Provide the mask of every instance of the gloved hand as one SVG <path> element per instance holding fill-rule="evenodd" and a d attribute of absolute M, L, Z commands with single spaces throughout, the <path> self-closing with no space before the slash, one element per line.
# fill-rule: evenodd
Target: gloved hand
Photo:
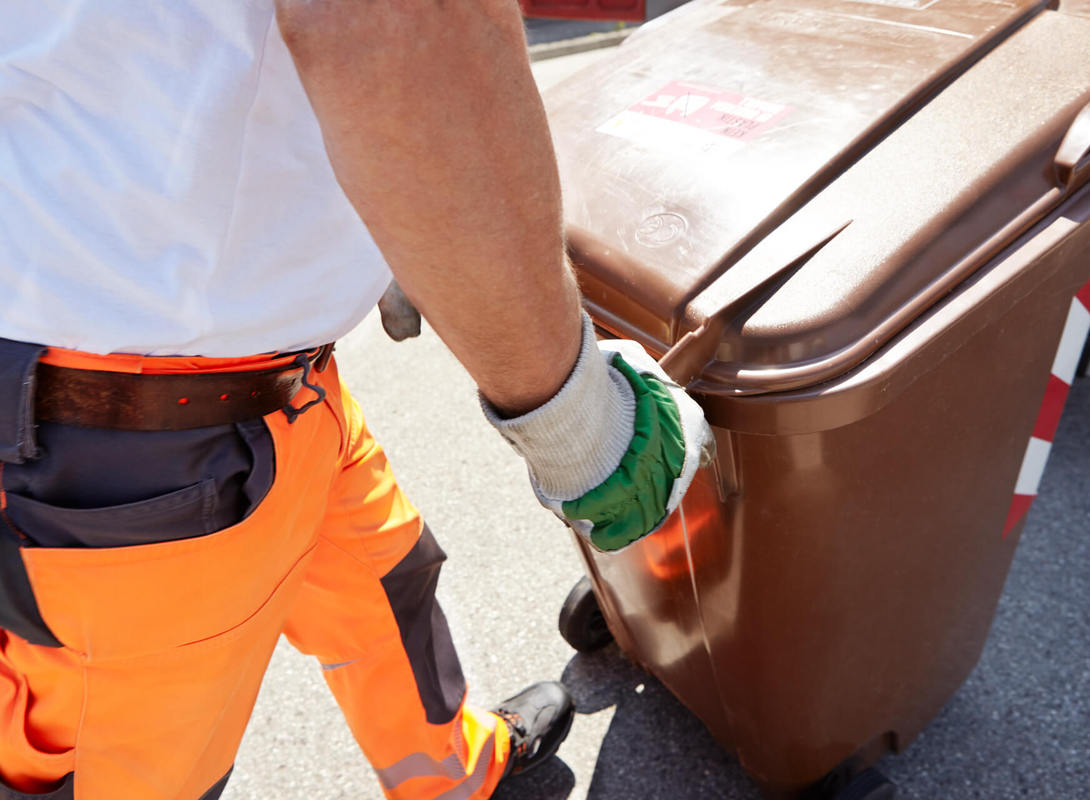
<path fill-rule="evenodd" d="M 378 303 L 378 308 L 380 313 L 381 323 L 388 336 L 396 342 L 400 342 L 408 338 L 419 336 L 421 331 L 421 315 L 412 302 L 405 294 L 395 279 L 391 281 Z"/>
<path fill-rule="evenodd" d="M 584 315 L 583 346 L 575 368 L 560 391 L 544 405 L 520 417 L 504 419 L 482 398 L 485 415 L 527 461 L 532 485 L 539 500 L 599 550 L 617 550 L 655 531 L 680 503 L 699 466 L 712 452 L 715 440 L 699 406 L 678 387 L 637 343 L 620 339 L 596 342 L 590 318 Z"/>

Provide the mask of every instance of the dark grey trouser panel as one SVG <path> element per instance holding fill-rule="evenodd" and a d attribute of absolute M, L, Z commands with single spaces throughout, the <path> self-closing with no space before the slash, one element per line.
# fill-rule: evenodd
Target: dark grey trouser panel
<path fill-rule="evenodd" d="M 74 800 L 74 773 L 69 773 L 58 788 L 50 792 L 44 793 L 26 793 L 13 790 L 0 784 L 0 800 Z"/>
<path fill-rule="evenodd" d="M 224 791 L 230 777 L 233 768 L 229 772 L 197 800 L 218 800 Z"/>
<path fill-rule="evenodd" d="M 37 345 L 0 339 L 0 469 L 12 469 L 39 454 L 34 433 L 33 405 L 36 365 L 44 347 Z M 41 617 L 20 555 L 21 539 L 17 532 L 0 522 L 0 628 L 14 631 L 34 644 L 57 647 L 61 645 Z"/>
<path fill-rule="evenodd" d="M 445 724 L 452 720 L 459 709 L 466 690 L 465 681 L 445 617 L 435 597 L 435 592 L 442 563 L 447 557 L 425 524 L 419 539 L 410 552 L 381 581 L 399 627 L 402 643 L 408 656 L 428 723 Z"/>
<path fill-rule="evenodd" d="M 13 632 L 33 644 L 50 647 L 63 646 L 41 617 L 20 552 L 20 544 L 14 533 L 4 525 L 0 523 L 0 628 Z"/>
<path fill-rule="evenodd" d="M 20 463 L 36 455 L 34 432 L 33 407 L 36 367 L 39 358 L 45 348 L 39 345 L 0 339 L 0 462 Z"/>

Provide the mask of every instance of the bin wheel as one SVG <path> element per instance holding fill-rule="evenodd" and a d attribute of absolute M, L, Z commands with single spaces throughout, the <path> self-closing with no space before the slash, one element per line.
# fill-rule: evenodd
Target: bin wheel
<path fill-rule="evenodd" d="M 852 779 L 842 790 L 835 795 L 835 800 L 894 800 L 896 793 L 896 786 L 882 775 L 878 770 L 872 768 L 863 771 Z"/>
<path fill-rule="evenodd" d="M 585 575 L 574 586 L 566 598 L 560 611 L 558 627 L 561 635 L 568 644 L 579 652 L 590 652 L 600 649 L 612 641 L 613 637 L 608 628 L 593 591 L 590 580 Z"/>

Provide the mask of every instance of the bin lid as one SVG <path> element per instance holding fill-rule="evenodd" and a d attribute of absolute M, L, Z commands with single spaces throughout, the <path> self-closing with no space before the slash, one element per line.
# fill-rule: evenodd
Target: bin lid
<path fill-rule="evenodd" d="M 1090 96 L 1086 20 L 1045 11 L 1040 0 L 695 0 L 629 40 L 613 55 L 546 92 L 562 179 L 569 246 L 588 305 L 598 324 L 619 335 L 635 338 L 660 355 L 688 333 L 712 340 L 684 378 L 699 378 L 703 390 L 750 394 L 812 385 L 850 369 L 962 279 L 1074 189 L 1055 177 L 1055 149 Z"/>

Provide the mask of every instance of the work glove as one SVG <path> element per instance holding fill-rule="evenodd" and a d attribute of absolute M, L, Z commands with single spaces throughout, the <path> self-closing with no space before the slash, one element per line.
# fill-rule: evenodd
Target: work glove
<path fill-rule="evenodd" d="M 560 391 L 543 406 L 519 417 L 504 420 L 482 396 L 485 415 L 527 462 L 532 486 L 539 500 L 600 551 L 619 550 L 656 530 L 680 504 L 699 467 L 714 455 L 714 438 L 699 406 L 663 372 L 654 359 L 636 342 L 624 340 L 596 341 L 592 322 L 583 314 L 583 344 L 575 367 Z"/>
<path fill-rule="evenodd" d="M 381 323 L 388 336 L 396 342 L 400 342 L 408 338 L 419 336 L 421 331 L 421 315 L 412 302 L 405 294 L 395 279 L 391 281 L 378 303 Z"/>

